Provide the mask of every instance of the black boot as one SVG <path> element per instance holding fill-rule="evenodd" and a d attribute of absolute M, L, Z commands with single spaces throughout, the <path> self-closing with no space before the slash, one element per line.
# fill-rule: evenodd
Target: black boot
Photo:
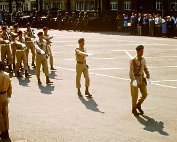
<path fill-rule="evenodd" d="M 2 140 L 9 140 L 10 138 L 9 137 L 9 133 L 7 129 L 5 132 L 1 132 L 1 135 L 0 136 Z"/>
<path fill-rule="evenodd" d="M 91 98 L 92 98 L 92 96 L 89 92 L 88 87 L 86 87 L 85 94 L 86 97 Z"/>
<path fill-rule="evenodd" d="M 49 76 L 46 76 L 46 84 L 52 84 L 54 82 L 50 81 Z"/>
<path fill-rule="evenodd" d="M 80 89 L 78 87 L 78 93 L 77 93 L 79 97 L 83 97 L 82 96 Z"/>
<path fill-rule="evenodd" d="M 51 66 L 51 70 L 57 70 L 52 66 Z"/>
<path fill-rule="evenodd" d="M 27 78 L 31 76 L 31 73 L 30 75 L 26 69 L 25 72 L 25 77 Z"/>
<path fill-rule="evenodd" d="M 17 77 L 22 77 L 22 76 L 18 70 L 17 73 Z"/>
<path fill-rule="evenodd" d="M 42 85 L 42 83 L 39 77 L 37 78 L 39 86 L 41 83 Z"/>
<path fill-rule="evenodd" d="M 34 62 L 34 60 L 33 60 L 31 65 L 35 68 L 36 66 Z"/>
<path fill-rule="evenodd" d="M 133 107 L 132 110 L 132 114 L 133 112 L 134 116 L 139 116 L 138 111 L 137 113 L 136 107 Z"/>
<path fill-rule="evenodd" d="M 142 116 L 144 113 L 144 112 L 141 108 L 141 104 L 142 103 L 138 102 L 136 107 L 139 111 Z"/>

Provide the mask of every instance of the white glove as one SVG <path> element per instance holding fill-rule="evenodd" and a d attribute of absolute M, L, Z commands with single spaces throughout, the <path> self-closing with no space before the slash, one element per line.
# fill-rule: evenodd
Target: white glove
<path fill-rule="evenodd" d="M 148 84 L 152 84 L 151 80 L 150 79 L 149 77 L 147 80 Z"/>
<path fill-rule="evenodd" d="M 10 102 L 10 98 L 8 98 L 8 105 Z"/>
<path fill-rule="evenodd" d="M 88 56 L 93 56 L 93 53 L 87 53 Z"/>
<path fill-rule="evenodd" d="M 137 80 L 133 80 L 132 85 L 135 87 L 137 87 Z"/>

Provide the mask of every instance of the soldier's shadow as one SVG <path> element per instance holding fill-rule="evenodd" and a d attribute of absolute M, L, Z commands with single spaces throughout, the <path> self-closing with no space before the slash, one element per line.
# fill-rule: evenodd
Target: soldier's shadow
<path fill-rule="evenodd" d="M 44 86 L 41 84 L 42 85 L 38 85 L 39 89 L 40 89 L 42 94 L 51 95 L 54 90 L 55 87 L 51 85 L 48 85 Z"/>
<path fill-rule="evenodd" d="M 22 78 L 24 77 L 21 78 L 19 77 L 17 78 L 19 82 L 19 85 L 23 86 L 28 87 L 28 85 L 30 82 L 30 78 Z"/>
<path fill-rule="evenodd" d="M 97 112 L 103 113 L 105 112 L 100 111 L 98 108 L 98 104 L 91 98 L 87 100 L 86 101 L 83 97 L 79 97 L 80 101 L 84 104 L 87 109 Z"/>
<path fill-rule="evenodd" d="M 144 130 L 152 132 L 157 132 L 162 135 L 169 136 L 169 134 L 163 130 L 164 128 L 164 123 L 161 121 L 157 122 L 159 121 L 154 120 L 154 119 L 149 117 L 145 115 L 141 115 L 141 116 L 136 117 L 139 122 L 143 125 L 145 126 L 144 129 Z"/>
<path fill-rule="evenodd" d="M 56 76 L 58 76 L 56 73 L 56 71 L 51 71 L 50 76 L 51 79 L 59 80 L 63 80 L 61 79 L 60 79 Z"/>

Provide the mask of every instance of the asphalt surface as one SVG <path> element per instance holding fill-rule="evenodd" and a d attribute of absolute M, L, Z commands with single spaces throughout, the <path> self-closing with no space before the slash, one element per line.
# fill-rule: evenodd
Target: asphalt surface
<path fill-rule="evenodd" d="M 41 72 L 42 85 L 38 86 L 35 74 L 35 69 L 31 68 L 30 72 L 33 76 L 28 80 L 24 78 L 20 79 L 13 77 L 13 93 L 9 106 L 10 128 L 10 136 L 13 142 L 150 142 L 177 142 L 177 109 L 176 105 L 177 97 L 177 40 L 175 39 L 148 37 L 132 36 L 111 32 L 94 33 L 90 32 L 86 33 L 79 32 L 50 30 L 49 33 L 54 36 L 52 45 L 52 49 L 54 57 L 54 63 L 57 70 L 50 73 L 50 77 L 54 84 L 50 86 L 45 84 L 45 75 Z M 135 47 L 142 43 L 145 47 L 145 53 L 146 61 L 150 71 L 152 84 L 148 86 L 148 96 L 142 107 L 146 113 L 139 117 L 134 117 L 131 112 L 131 100 L 129 82 L 129 65 L 130 57 L 135 56 Z M 77 97 L 77 91 L 75 87 L 75 67 L 76 63 L 75 58 L 75 49 L 78 45 L 77 40 L 82 37 L 85 37 L 85 46 L 88 53 L 93 53 L 93 56 L 88 57 L 87 62 L 90 67 L 90 76 L 91 82 L 90 91 L 94 99 L 80 98 Z M 82 76 L 82 92 L 84 95 L 84 80 Z M 40 30 L 35 30 L 36 33 Z"/>

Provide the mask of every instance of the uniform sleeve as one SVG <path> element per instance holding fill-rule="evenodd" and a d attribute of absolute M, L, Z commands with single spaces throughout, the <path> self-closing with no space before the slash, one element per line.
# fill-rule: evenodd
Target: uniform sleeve
<path fill-rule="evenodd" d="M 11 98 L 12 92 L 12 83 L 10 78 L 7 74 L 6 77 L 7 79 L 8 83 L 7 81 L 8 86 L 7 91 L 7 95 L 10 99 Z"/>
<path fill-rule="evenodd" d="M 129 75 L 131 80 L 135 80 L 134 71 L 134 67 L 133 60 L 134 62 L 133 58 L 131 61 L 130 59 L 130 68 Z"/>
<path fill-rule="evenodd" d="M 79 51 L 81 50 L 76 49 L 75 51 L 77 52 L 75 53 L 81 56 L 86 57 L 87 55 L 87 53 L 85 52 Z"/>
<path fill-rule="evenodd" d="M 145 58 L 144 61 L 144 71 L 148 79 L 149 77 L 150 79 L 150 74 L 147 66 L 146 63 Z"/>

